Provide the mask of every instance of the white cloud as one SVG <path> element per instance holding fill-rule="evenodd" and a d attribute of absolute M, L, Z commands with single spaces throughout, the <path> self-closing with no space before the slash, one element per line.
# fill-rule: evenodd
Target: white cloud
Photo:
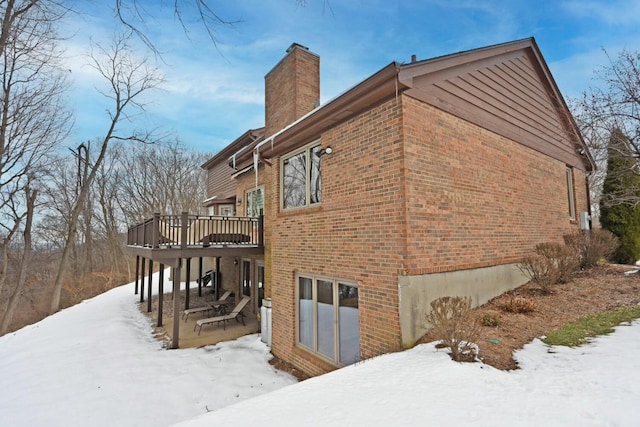
<path fill-rule="evenodd" d="M 634 0 L 609 0 L 607 1 L 571 1 L 562 3 L 562 8 L 572 15 L 582 18 L 589 18 L 597 21 L 601 21 L 609 25 L 623 25 L 627 26 L 640 24 L 640 1 Z"/>
<path fill-rule="evenodd" d="M 564 96 L 577 96 L 590 85 L 594 69 L 608 62 L 600 47 L 615 55 L 621 47 L 636 49 L 639 45 L 640 0 L 616 0 L 611 7 L 603 1 L 586 0 L 588 2 L 542 0 L 534 4 L 504 0 L 461 1 L 431 0 L 420 2 L 405 2 L 398 0 L 372 0 L 366 3 L 340 0 L 310 2 L 303 8 L 293 1 L 265 3 L 261 0 L 244 0 L 240 2 L 217 2 L 215 11 L 225 19 L 241 21 L 233 26 L 215 26 L 216 47 L 193 16 L 189 16 L 189 39 L 172 14 L 172 2 L 152 10 L 157 16 L 147 23 L 149 34 L 163 53 L 160 67 L 167 77 L 162 91 L 152 93 L 153 101 L 147 110 L 153 120 L 175 130 L 187 143 L 200 141 L 229 142 L 249 128 L 264 125 L 264 76 L 283 57 L 288 46 L 293 42 L 302 44 L 321 56 L 321 101 L 325 102 L 351 87 L 393 61 L 407 62 L 413 53 L 422 59 L 535 35 Z M 111 10 L 101 2 L 93 1 L 89 13 L 69 27 L 77 34 L 69 43 L 67 63 L 76 85 L 76 108 L 82 123 L 92 123 L 105 112 L 93 87 L 101 82 L 94 70 L 84 65 L 90 37 L 97 41 L 106 39 L 115 27 Z"/>
<path fill-rule="evenodd" d="M 604 53 L 601 49 L 593 49 L 593 50 L 572 55 L 561 60 L 549 62 L 548 65 L 560 90 L 565 98 L 574 98 L 578 97 L 591 86 L 595 86 L 598 82 L 593 79 L 595 70 L 599 69 L 606 61 L 606 57 Z"/>

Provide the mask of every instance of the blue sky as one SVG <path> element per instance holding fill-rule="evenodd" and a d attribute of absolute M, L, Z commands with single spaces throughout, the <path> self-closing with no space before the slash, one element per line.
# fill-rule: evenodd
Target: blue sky
<path fill-rule="evenodd" d="M 187 13 L 184 17 L 190 29 L 188 38 L 173 15 L 173 1 L 150 0 L 141 2 L 154 17 L 147 20 L 147 32 L 163 53 L 163 62 L 158 63 L 167 80 L 161 89 L 146 96 L 146 116 L 138 118 L 141 126 L 156 127 L 173 134 L 189 147 L 214 154 L 248 129 L 264 126 L 264 75 L 283 57 L 288 46 L 294 41 L 306 46 L 321 57 L 321 102 L 326 102 L 393 61 L 408 62 L 413 54 L 420 60 L 454 52 L 534 36 L 562 93 L 567 99 L 578 96 L 590 86 L 596 85 L 594 70 L 609 64 L 603 48 L 613 57 L 623 48 L 633 51 L 640 51 L 640 0 L 580 1 L 398 0 L 307 0 L 302 7 L 296 0 L 260 0 L 210 1 L 218 15 L 237 24 L 216 27 L 217 49 L 199 24 Z M 106 128 L 105 102 L 95 89 L 104 83 L 84 64 L 90 41 L 105 42 L 116 26 L 110 8 L 114 1 L 95 0 L 81 5 L 83 14 L 74 16 L 67 28 L 75 34 L 67 42 L 68 67 L 71 71 L 73 87 L 70 97 L 75 113 L 75 130 L 70 145 L 100 136 Z M 181 4 L 190 5 L 193 1 L 185 0 Z"/>

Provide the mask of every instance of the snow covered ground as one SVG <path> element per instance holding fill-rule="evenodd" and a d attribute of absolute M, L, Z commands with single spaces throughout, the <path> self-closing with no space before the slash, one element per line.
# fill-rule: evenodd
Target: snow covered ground
<path fill-rule="evenodd" d="M 256 335 L 202 349 L 166 350 L 151 335 L 150 322 L 138 311 L 132 285 L 126 285 L 63 311 L 36 324 L 0 338 L 0 426 L 163 426 L 181 422 L 181 426 L 386 426 L 540 426 L 639 426 L 640 390 L 640 322 L 618 328 L 613 335 L 597 338 L 592 344 L 578 348 L 549 348 L 537 340 L 516 355 L 523 369 L 506 373 L 481 364 L 457 364 L 430 343 L 405 352 L 381 356 L 298 384 L 289 375 L 278 372 L 268 364 L 269 352 Z"/>
<path fill-rule="evenodd" d="M 200 349 L 165 350 L 153 336 L 150 321 L 138 310 L 132 284 L 120 287 L 49 317 L 40 322 L 0 338 L 0 426 L 166 426 L 296 382 L 290 375 L 276 371 L 268 362 L 271 356 L 256 334 L 238 340 Z"/>
<path fill-rule="evenodd" d="M 547 347 L 537 339 L 516 354 L 522 370 L 503 372 L 486 365 L 453 362 L 443 350 L 438 351 L 433 344 L 422 345 L 401 353 L 385 355 L 245 401 L 182 423 L 181 427 L 215 426 L 219 425 L 244 426 L 424 426 L 640 426 L 640 321 L 630 326 L 619 326 L 614 334 L 596 339 L 594 343 L 579 348 Z"/>

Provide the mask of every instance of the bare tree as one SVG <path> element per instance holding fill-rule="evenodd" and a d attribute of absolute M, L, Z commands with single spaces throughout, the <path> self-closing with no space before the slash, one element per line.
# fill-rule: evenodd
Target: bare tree
<path fill-rule="evenodd" d="M 59 61 L 60 52 L 57 48 L 58 38 L 55 25 L 63 13 L 50 4 L 40 6 L 37 2 L 2 1 L 0 5 L 0 12 L 3 21 L 0 39 L 0 81 L 2 85 L 0 92 L 0 254 L 3 261 L 0 277 L 0 292 L 6 283 L 8 251 L 14 238 L 27 225 L 23 223 L 33 213 L 29 212 L 31 188 L 34 183 L 32 176 L 37 176 L 39 170 L 45 162 L 46 157 L 67 135 L 71 122 L 71 116 L 64 103 L 63 95 L 66 88 L 65 74 L 61 69 Z"/>
<path fill-rule="evenodd" d="M 57 0 L 0 0 L 0 77 L 3 81 L 0 96 L 0 295 L 5 291 L 9 265 L 13 284 L 23 265 L 14 270 L 15 263 L 9 263 L 9 252 L 23 247 L 13 240 L 27 239 L 24 233 L 28 221 L 30 229 L 33 217 L 29 218 L 29 195 L 37 189 L 26 186 L 31 170 L 41 175 L 45 169 L 44 164 L 55 165 L 58 160 L 45 161 L 67 135 L 73 121 L 63 98 L 66 87 L 66 77 L 58 61 L 62 56 L 56 46 L 58 39 L 56 25 L 73 8 L 73 1 Z M 98 141 L 94 158 L 76 156 L 75 164 L 80 167 L 82 185 L 74 192 L 68 192 L 79 180 L 72 173 L 60 176 L 58 182 L 50 182 L 52 189 L 56 184 L 61 191 L 46 200 L 55 202 L 56 215 L 43 211 L 35 212 L 39 224 L 33 224 L 41 239 L 34 244 L 40 248 L 47 247 L 54 256 L 63 255 L 55 282 L 50 312 L 58 311 L 61 283 L 69 259 L 84 262 L 76 268 L 89 269 L 95 257 L 105 257 L 101 252 L 93 253 L 94 239 L 116 240 L 123 223 L 122 211 L 112 197 L 113 187 L 92 184 L 99 170 L 105 179 L 113 170 L 100 167 L 108 146 L 113 140 L 148 140 L 148 135 L 128 134 L 117 125 L 134 119 L 132 113 L 142 110 L 141 94 L 160 83 L 157 71 L 145 61 L 135 61 L 124 38 L 114 43 L 114 49 L 107 51 L 98 47 L 92 66 L 107 80 L 108 88 L 101 92 L 114 103 L 109 113 L 110 123 L 103 138 Z M 218 25 L 232 25 L 218 16 L 205 0 L 193 0 L 173 3 L 174 13 L 187 36 L 195 28 L 190 22 L 193 16 L 200 21 L 215 44 L 215 30 Z M 115 0 L 113 4 L 117 19 L 153 48 L 147 36 L 145 19 L 152 17 L 138 0 Z M 73 162 L 66 162 L 68 172 L 74 171 Z M 39 195 L 51 190 L 38 187 Z M 118 256 L 114 245 L 111 256 Z M 200 178 L 194 177 L 192 181 L 205 182 Z M 37 181 L 30 184 L 40 186 Z"/>
<path fill-rule="evenodd" d="M 600 85 L 591 88 L 583 94 L 581 98 L 573 102 L 574 115 L 586 142 L 598 165 L 599 171 L 591 176 L 590 183 L 594 192 L 592 196 L 594 204 L 598 204 L 600 197 L 606 166 L 607 150 L 608 142 L 613 131 L 617 130 L 626 136 L 628 141 L 628 150 L 619 154 L 632 160 L 637 165 L 640 161 L 640 52 L 633 52 L 624 49 L 616 58 L 611 58 L 605 50 L 610 64 L 596 71 L 597 81 Z M 637 189 L 630 189 L 629 194 L 606 201 L 611 205 L 622 203 L 639 204 L 640 200 L 637 196 Z M 635 167 L 635 173 L 640 173 L 640 168 Z"/>
<path fill-rule="evenodd" d="M 42 197 L 45 202 L 39 213 L 41 219 L 37 228 L 40 239 L 50 242 L 50 247 L 59 254 L 63 251 L 72 213 L 78 202 L 81 181 L 89 174 L 80 157 L 70 157 L 61 152 L 50 156 L 48 167 L 42 169 L 43 180 Z M 79 253 L 79 249 L 88 247 L 85 234 L 85 226 L 80 226 L 74 235 L 69 248 L 70 255 L 71 273 L 74 278 L 80 276 L 84 269 L 80 264 L 87 257 Z M 86 213 L 86 206 L 80 211 L 79 222 L 88 222 L 83 217 Z"/>
<path fill-rule="evenodd" d="M 205 31 L 216 48 L 218 47 L 217 27 L 222 26 L 230 27 L 242 20 L 228 20 L 219 15 L 207 0 L 200 0 L 180 1 L 176 0 L 172 4 L 172 12 L 187 37 L 193 29 L 187 22 L 189 16 L 193 15 Z M 163 4 L 155 5 L 153 9 L 140 0 L 115 0 L 114 9 L 117 19 L 130 31 L 134 34 L 157 55 L 161 53 L 154 41 L 149 37 L 147 23 L 154 17 L 154 9 L 165 7 Z"/>
<path fill-rule="evenodd" d="M 91 64 L 104 79 L 106 83 L 107 89 L 98 91 L 113 103 L 108 112 L 109 119 L 106 131 L 100 142 L 96 157 L 92 164 L 88 164 L 86 177 L 83 177 L 76 203 L 71 212 L 64 246 L 60 262 L 60 267 L 55 280 L 50 312 L 53 313 L 59 310 L 62 284 L 74 238 L 79 217 L 84 207 L 85 200 L 106 155 L 109 144 L 112 140 L 149 142 L 150 134 L 139 134 L 135 132 L 120 133 L 122 123 L 133 118 L 134 113 L 144 111 L 144 105 L 141 99 L 146 92 L 157 87 L 163 80 L 157 68 L 150 65 L 148 58 L 136 58 L 128 43 L 131 34 L 116 36 L 110 49 L 98 45 L 95 52 L 91 55 Z"/>
<path fill-rule="evenodd" d="M 9 37 L 10 33 L 14 27 L 14 22 L 26 14 L 39 3 L 39 0 L 22 1 L 10 0 L 2 0 L 0 3 L 3 9 L 2 22 L 2 26 L 0 34 L 0 51 L 3 51 Z"/>
<path fill-rule="evenodd" d="M 8 330 L 21 293 L 25 285 L 27 277 L 27 271 L 29 267 L 32 253 L 31 232 L 37 194 L 37 190 L 31 188 L 27 185 L 24 189 L 25 193 L 26 205 L 25 225 L 23 232 L 23 242 L 22 255 L 20 259 L 15 288 L 13 290 L 0 324 L 0 335 L 5 334 Z"/>
<path fill-rule="evenodd" d="M 128 150 L 122 154 L 120 158 L 122 175 L 120 200 L 122 212 L 127 223 L 132 224 L 148 218 L 155 212 L 163 214 L 178 214 L 183 211 L 187 211 L 197 213 L 202 209 L 201 204 L 206 195 L 206 172 L 199 167 L 210 156 L 185 148 L 179 141 L 158 143 L 152 146 L 139 146 L 132 150 Z"/>
<path fill-rule="evenodd" d="M 129 150 L 120 150 L 118 146 L 123 144 L 116 144 L 108 150 L 107 157 L 101 166 L 96 177 L 94 188 L 94 192 L 96 196 L 95 211 L 96 220 L 94 225 L 95 233 L 104 246 L 102 258 L 106 260 L 111 272 L 110 277 L 118 277 L 126 264 L 128 273 L 128 258 L 124 252 L 123 238 L 124 222 L 120 207 L 120 187 L 123 180 L 123 172 L 119 162 L 121 156 Z"/>

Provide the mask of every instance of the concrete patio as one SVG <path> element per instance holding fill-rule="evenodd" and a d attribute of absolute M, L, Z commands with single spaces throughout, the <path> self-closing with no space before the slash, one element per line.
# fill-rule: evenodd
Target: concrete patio
<path fill-rule="evenodd" d="M 187 321 L 181 320 L 179 335 L 179 348 L 195 348 L 214 344 L 225 341 L 233 340 L 245 335 L 256 333 L 260 332 L 260 324 L 255 315 L 249 313 L 245 317 L 245 327 L 240 319 L 237 321 L 233 320 L 226 322 L 224 329 L 222 323 L 203 326 L 199 335 L 194 329 L 196 321 L 205 317 L 201 315 L 192 315 L 189 316 Z M 172 327 L 173 317 L 163 317 L 163 325 L 169 326 L 161 328 L 169 342 L 172 338 Z"/>
<path fill-rule="evenodd" d="M 225 341 L 233 340 L 246 335 L 260 332 L 260 323 L 255 314 L 249 312 L 245 308 L 244 326 L 241 319 L 228 321 L 224 327 L 222 323 L 203 326 L 200 334 L 194 329 L 197 320 L 214 316 L 210 313 L 194 313 L 189 315 L 187 321 L 180 319 L 179 340 L 179 348 L 195 348 L 214 344 Z M 173 327 L 173 302 L 170 292 L 163 295 L 163 309 L 162 326 L 155 328 L 155 336 L 169 345 L 172 339 Z M 198 295 L 197 287 L 190 290 L 190 308 L 205 306 L 210 298 L 210 293 L 209 289 L 203 289 L 202 296 Z M 156 326 L 158 315 L 158 298 L 156 294 L 152 299 L 152 311 L 147 313 L 147 300 L 140 305 L 141 310 Z M 185 291 L 181 291 L 180 296 L 180 307 L 184 308 Z M 232 296 L 229 300 L 231 308 L 236 304 Z"/>

